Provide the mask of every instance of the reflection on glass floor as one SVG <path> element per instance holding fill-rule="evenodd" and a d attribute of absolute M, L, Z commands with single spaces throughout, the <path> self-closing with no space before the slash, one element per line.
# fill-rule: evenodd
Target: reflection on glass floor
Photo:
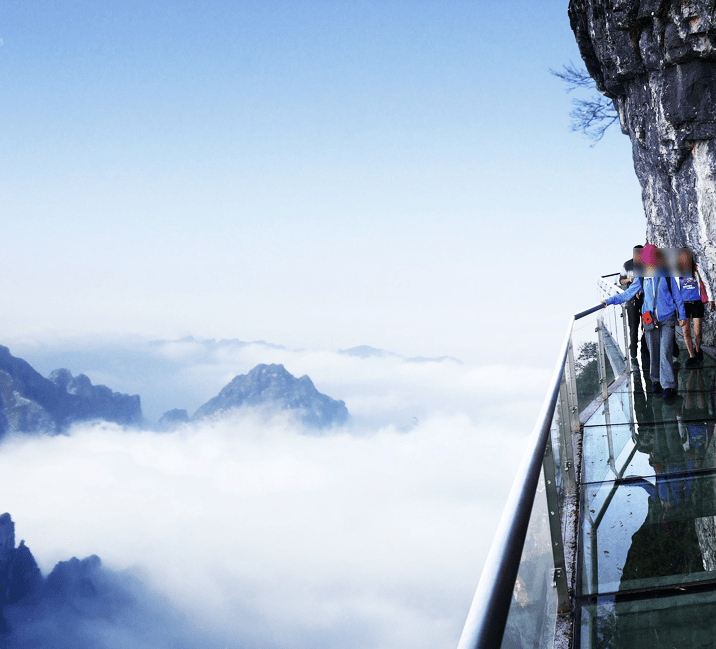
<path fill-rule="evenodd" d="M 631 648 L 716 647 L 716 455 L 714 394 L 716 363 L 708 357 L 696 368 L 678 367 L 679 396 L 668 401 L 654 393 L 647 373 L 637 370 L 614 392 L 584 424 L 581 482 L 580 533 L 576 590 L 577 613 L 575 629 L 580 641 L 574 646 Z"/>

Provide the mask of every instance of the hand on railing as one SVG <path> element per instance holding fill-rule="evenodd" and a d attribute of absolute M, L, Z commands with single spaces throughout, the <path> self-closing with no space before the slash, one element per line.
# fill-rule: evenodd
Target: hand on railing
<path fill-rule="evenodd" d="M 603 302 L 598 305 L 584 311 L 580 313 L 574 315 L 574 320 L 578 320 L 592 313 L 601 309 L 605 308 L 605 302 Z"/>

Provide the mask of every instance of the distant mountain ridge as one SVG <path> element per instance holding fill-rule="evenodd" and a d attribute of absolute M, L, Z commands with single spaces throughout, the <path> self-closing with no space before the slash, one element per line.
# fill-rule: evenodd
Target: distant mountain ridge
<path fill-rule="evenodd" d="M 215 416 L 236 408 L 247 407 L 270 407 L 276 410 L 295 411 L 301 421 L 308 426 L 323 428 L 343 424 L 348 418 L 348 411 L 343 401 L 333 399 L 319 392 L 307 375 L 297 378 L 290 374 L 282 364 L 259 364 L 247 374 L 237 376 L 221 390 L 219 394 L 197 409 L 192 419 L 196 421 L 211 416 Z"/>
<path fill-rule="evenodd" d="M 93 385 L 88 377 L 82 374 L 75 377 L 66 369 L 55 370 L 48 378 L 44 378 L 22 359 L 12 356 L 8 348 L 0 345 L 0 437 L 8 433 L 40 432 L 54 434 L 62 431 L 74 422 L 98 419 L 129 425 L 139 425 L 142 421 L 141 399 L 138 395 L 129 395 L 117 393 L 102 385 Z"/>
<path fill-rule="evenodd" d="M 67 369 L 53 370 L 46 379 L 24 360 L 13 356 L 7 347 L 0 346 L 0 438 L 9 433 L 34 433 L 55 434 L 65 431 L 72 423 L 97 419 L 125 425 L 139 425 L 143 423 L 140 396 L 116 393 L 104 385 L 94 385 L 85 374 L 75 376 Z M 346 422 L 349 416 L 345 403 L 318 392 L 308 375 L 296 378 L 280 364 L 260 364 L 244 375 L 238 375 L 213 398 L 197 409 L 193 417 L 189 417 L 186 410 L 176 409 L 164 413 L 159 423 L 159 430 L 169 431 L 191 421 L 220 416 L 232 410 L 245 407 L 261 408 L 273 412 L 290 411 L 305 425 L 319 429 L 340 425 Z"/>
<path fill-rule="evenodd" d="M 23 348 L 23 355 L 42 375 L 47 376 L 57 367 L 78 368 L 91 377 L 101 377 L 101 382 L 120 392 L 141 394 L 142 412 L 149 426 L 157 425 L 163 415 L 175 408 L 185 408 L 190 414 L 218 392 L 233 374 L 226 374 L 226 368 L 233 364 L 244 372 L 261 363 L 280 363 L 289 368 L 315 354 L 323 358 L 334 355 L 346 365 L 363 360 L 375 369 L 374 365 L 463 364 L 460 360 L 450 356 L 422 357 L 407 357 L 388 350 L 364 345 L 335 349 L 308 349 L 282 345 L 260 340 L 214 339 L 187 336 L 183 338 L 144 340 L 132 339 L 93 339 L 55 344 L 36 344 Z M 158 424 L 164 429 L 181 425 L 181 420 L 171 415 L 171 421 Z M 187 369 L 198 368 L 202 374 L 192 375 Z M 308 374 L 314 382 L 321 378 L 312 371 Z M 329 394 L 333 397 L 346 399 L 346 394 Z"/>
<path fill-rule="evenodd" d="M 361 345 L 346 349 L 338 350 L 339 354 L 365 359 L 370 358 L 393 358 L 412 363 L 441 362 L 452 362 L 462 364 L 460 360 L 450 356 L 432 357 L 404 357 L 396 353 L 366 345 Z"/>

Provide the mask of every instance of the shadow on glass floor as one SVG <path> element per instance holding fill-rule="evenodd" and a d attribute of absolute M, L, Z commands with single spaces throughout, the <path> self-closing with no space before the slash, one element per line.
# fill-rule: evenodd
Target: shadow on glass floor
<path fill-rule="evenodd" d="M 585 515 L 582 520 L 581 569 L 581 647 L 712 647 L 716 645 L 716 483 L 716 474 L 681 474 L 658 475 L 652 480 L 637 478 L 623 482 L 584 486 Z"/>
<path fill-rule="evenodd" d="M 670 475 L 658 474 L 654 479 L 632 478 L 623 482 L 585 485 L 583 489 L 584 514 L 582 520 L 581 595 L 601 595 L 707 581 L 716 581 L 716 474 L 675 473 Z"/>

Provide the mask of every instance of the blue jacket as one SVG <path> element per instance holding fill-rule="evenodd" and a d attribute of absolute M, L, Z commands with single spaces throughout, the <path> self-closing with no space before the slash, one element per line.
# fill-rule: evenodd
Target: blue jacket
<path fill-rule="evenodd" d="M 644 302 L 642 308 L 642 313 L 653 310 L 659 323 L 671 317 L 678 311 L 678 320 L 685 319 L 684 303 L 677 279 L 661 276 L 656 277 L 637 278 L 623 293 L 605 299 L 607 305 L 618 304 L 628 301 L 640 291 L 644 291 Z M 671 292 L 669 288 L 669 279 L 671 284 Z"/>
<path fill-rule="evenodd" d="M 685 278 L 680 278 L 681 294 L 684 301 L 701 301 L 700 290 L 697 277 L 683 277 Z"/>

